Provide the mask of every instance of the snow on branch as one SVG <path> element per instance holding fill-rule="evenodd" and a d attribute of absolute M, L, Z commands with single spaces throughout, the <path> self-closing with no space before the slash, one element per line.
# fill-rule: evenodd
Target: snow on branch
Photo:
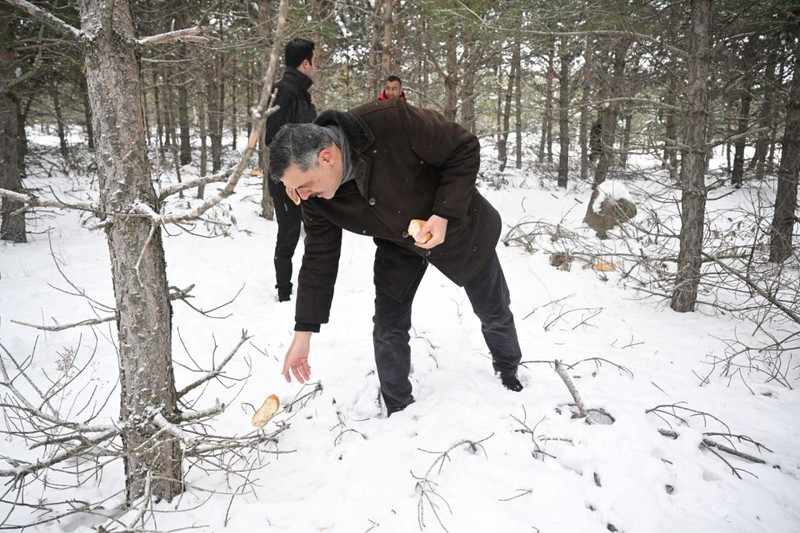
<path fill-rule="evenodd" d="M 40 207 L 62 209 L 66 209 L 81 210 L 95 213 L 99 210 L 94 204 L 83 202 L 73 203 L 69 203 L 58 200 L 45 200 L 31 194 L 25 194 L 5 189 L 0 188 L 0 197 L 5 197 L 16 202 L 21 203 L 30 207 Z"/>
<path fill-rule="evenodd" d="M 141 38 L 136 41 L 139 45 L 144 46 L 157 45 L 178 42 L 208 43 L 215 38 L 200 36 L 200 34 L 214 31 L 214 28 L 210 26 L 195 26 L 195 27 L 178 30 Z"/>

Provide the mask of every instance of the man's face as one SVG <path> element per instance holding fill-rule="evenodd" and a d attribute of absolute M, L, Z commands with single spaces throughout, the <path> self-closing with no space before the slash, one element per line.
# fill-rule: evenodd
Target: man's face
<path fill-rule="evenodd" d="M 332 199 L 341 183 L 342 177 L 342 171 L 340 153 L 335 145 L 324 149 L 318 154 L 318 166 L 303 172 L 294 162 L 285 171 L 281 180 L 287 188 L 293 189 L 302 200 L 306 200 L 312 197 L 319 197 L 327 200 Z"/>
<path fill-rule="evenodd" d="M 384 91 L 387 97 L 388 98 L 399 97 L 402 91 L 401 83 L 398 81 L 385 81 Z"/>
<path fill-rule="evenodd" d="M 318 67 L 319 58 L 317 49 L 315 48 L 312 53 L 312 61 L 304 60 L 298 69 L 299 70 L 308 77 L 313 80 L 315 79 Z"/>

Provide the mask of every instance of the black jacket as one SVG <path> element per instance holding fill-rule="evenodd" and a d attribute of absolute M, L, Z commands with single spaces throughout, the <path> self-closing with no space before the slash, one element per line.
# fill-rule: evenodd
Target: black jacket
<path fill-rule="evenodd" d="M 293 67 L 286 67 L 283 77 L 276 85 L 278 92 L 274 104 L 280 107 L 277 111 L 268 117 L 265 135 L 265 141 L 268 145 L 277 133 L 281 126 L 288 123 L 305 123 L 312 122 L 316 117 L 316 110 L 308 90 L 313 83 L 311 79 Z"/>

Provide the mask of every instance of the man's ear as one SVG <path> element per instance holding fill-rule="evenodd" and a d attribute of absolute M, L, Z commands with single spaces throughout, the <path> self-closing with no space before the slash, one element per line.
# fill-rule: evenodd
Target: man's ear
<path fill-rule="evenodd" d="M 324 148 L 319 152 L 319 157 L 320 163 L 332 164 L 333 160 L 333 151 L 328 148 Z"/>

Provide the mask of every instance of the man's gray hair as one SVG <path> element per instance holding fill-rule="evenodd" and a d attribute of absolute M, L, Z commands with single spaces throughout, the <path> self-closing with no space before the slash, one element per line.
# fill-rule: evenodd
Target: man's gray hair
<path fill-rule="evenodd" d="M 286 169 L 292 164 L 297 165 L 301 171 L 305 172 L 318 166 L 318 156 L 321 150 L 334 144 L 330 134 L 323 127 L 309 123 L 293 123 L 282 126 L 270 144 L 269 176 L 276 182 L 280 182 Z"/>

